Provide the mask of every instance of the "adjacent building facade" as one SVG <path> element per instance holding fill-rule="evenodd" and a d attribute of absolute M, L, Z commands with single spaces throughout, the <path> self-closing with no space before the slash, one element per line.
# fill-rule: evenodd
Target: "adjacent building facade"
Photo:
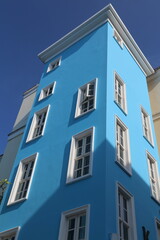
<path fill-rule="evenodd" d="M 146 81 L 146 77 L 154 73 L 154 71 L 131 36 L 112 6 L 109 5 L 71 32 L 39 54 L 39 58 L 44 64 L 44 72 L 40 81 L 27 121 L 9 179 L 12 184 L 8 188 L 1 203 L 0 228 L 0 239 L 19 240 L 29 239 L 68 240 L 95 240 L 99 239 L 114 240 L 142 240 L 147 238 L 151 240 L 160 239 L 160 215 L 159 211 L 160 193 L 158 164 L 159 160 Z"/>
<path fill-rule="evenodd" d="M 154 73 L 147 78 L 148 88 L 150 99 L 152 111 L 153 121 L 154 121 L 154 125 L 157 141 L 159 152 L 160 154 L 160 131 L 159 133 L 160 125 L 160 106 L 159 101 L 160 103 L 160 97 L 159 93 L 160 89 L 160 68 L 156 68 L 158 69 L 155 69 L 155 73 Z"/>

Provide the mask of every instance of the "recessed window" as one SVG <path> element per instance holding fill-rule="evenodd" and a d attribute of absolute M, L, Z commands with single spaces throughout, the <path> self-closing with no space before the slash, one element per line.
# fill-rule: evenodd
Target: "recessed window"
<path fill-rule="evenodd" d="M 75 117 L 82 115 L 95 109 L 96 99 L 95 100 L 96 91 L 97 79 L 94 80 L 86 84 L 80 88 L 79 87 L 78 94 L 77 103 Z"/>
<path fill-rule="evenodd" d="M 152 197 L 156 199 L 159 203 L 160 201 L 160 187 L 159 180 L 158 169 L 156 160 L 148 153 L 147 152 L 147 157 L 149 170 L 150 182 Z"/>
<path fill-rule="evenodd" d="M 91 175 L 92 162 L 93 146 L 93 129 L 95 128 L 91 128 L 77 135 L 73 136 L 71 144 L 71 148 L 70 155 L 68 170 L 67 177 L 67 183 L 71 182 L 72 181 L 78 180 L 88 176 Z"/>
<path fill-rule="evenodd" d="M 128 130 L 126 126 L 124 125 L 120 119 L 116 117 L 116 149 L 117 155 L 116 159 L 119 164 L 128 171 L 131 172 L 129 148 Z"/>
<path fill-rule="evenodd" d="M 122 240 L 132 240 L 136 239 L 136 235 L 135 222 L 134 215 L 133 202 L 133 198 L 125 189 L 120 186 L 118 186 L 118 217 L 119 235 L 119 239 Z"/>
<path fill-rule="evenodd" d="M 39 101 L 46 98 L 54 93 L 54 89 L 55 89 L 56 82 L 53 83 L 42 89 L 39 97 Z"/>
<path fill-rule="evenodd" d="M 31 140 L 35 139 L 43 135 L 46 122 L 48 114 L 49 108 L 49 106 L 48 106 L 44 108 L 34 114 L 33 118 L 29 132 L 27 139 L 27 142 Z"/>
<path fill-rule="evenodd" d="M 126 112 L 126 91 L 124 82 L 116 72 L 114 76 L 115 82 L 115 102 L 119 105 L 122 110 Z"/>
<path fill-rule="evenodd" d="M 16 240 L 17 239 L 20 228 L 21 227 L 15 227 L 17 228 L 13 228 L 3 232 L 0 232 L 0 240 Z"/>
<path fill-rule="evenodd" d="M 114 32 L 114 37 L 115 39 L 122 48 L 123 46 L 123 41 L 121 37 L 117 31 L 115 29 Z"/>
<path fill-rule="evenodd" d="M 47 73 L 52 71 L 55 70 L 59 65 L 60 67 L 61 61 L 61 57 L 57 59 L 50 63 L 47 69 Z"/>
<path fill-rule="evenodd" d="M 146 111 L 142 108 L 141 109 L 142 118 L 143 132 L 144 136 L 153 146 L 153 141 L 151 129 L 150 118 Z"/>
<path fill-rule="evenodd" d="M 21 201 L 27 199 L 29 191 L 29 187 L 30 188 L 34 170 L 35 168 L 36 161 L 38 156 L 38 154 L 34 154 L 34 155 L 22 160 L 19 165 L 13 186 L 11 192 L 8 203 L 8 205 Z"/>
<path fill-rule="evenodd" d="M 87 205 L 88 206 L 83 206 L 79 208 L 70 210 L 65 212 L 62 214 L 60 227 L 59 238 L 58 240 L 86 240 L 88 239 L 89 221 L 89 206 Z"/>

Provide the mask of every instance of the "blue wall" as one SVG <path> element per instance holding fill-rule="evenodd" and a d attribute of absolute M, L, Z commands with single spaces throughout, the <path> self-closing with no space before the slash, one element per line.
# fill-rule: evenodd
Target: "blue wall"
<path fill-rule="evenodd" d="M 37 163 L 28 199 L 24 201 L 10 206 L 6 206 L 10 192 L 11 186 L 6 193 L 1 207 L 0 226 L 0 232 L 17 226 L 22 226 L 18 240 L 31 239 L 58 239 L 61 214 L 64 211 L 88 204 L 91 206 L 90 213 L 90 226 L 89 239 L 109 239 L 108 234 L 112 232 L 117 232 L 116 191 L 116 182 L 121 183 L 130 193 L 134 195 L 135 204 L 138 239 L 142 239 L 142 235 L 141 226 L 144 225 L 151 231 L 152 237 L 151 239 L 155 239 L 154 217 L 158 215 L 158 205 L 150 196 L 150 188 L 146 155 L 146 149 L 158 160 L 158 156 L 155 138 L 154 139 L 155 146 L 154 148 L 144 139 L 141 118 L 141 104 L 151 117 L 150 107 L 145 75 L 139 67 L 125 46 L 121 48 L 113 37 L 113 28 L 107 23 L 85 37 L 59 55 L 62 56 L 62 62 L 60 67 L 46 75 L 46 70 L 49 63 L 45 65 L 44 73 L 41 79 L 33 107 L 30 114 L 22 142 L 9 180 L 13 183 L 18 165 L 21 160 L 39 151 Z M 72 136 L 89 128 L 95 125 L 95 130 L 93 164 L 93 169 L 92 176 L 70 184 L 66 184 L 66 180 L 71 140 Z M 132 172 L 132 177 L 125 173 L 115 162 L 115 114 L 119 117 L 129 129 Z M 96 78 L 98 78 L 96 110 L 78 118 L 74 119 L 78 88 Z M 45 135 L 26 144 L 26 140 L 33 114 L 50 104 L 50 109 L 44 134 Z M 128 115 L 124 114 L 114 101 L 114 70 L 118 73 L 126 84 Z M 56 80 L 56 87 L 53 95 L 39 102 L 38 100 L 41 89 L 52 83 Z"/>

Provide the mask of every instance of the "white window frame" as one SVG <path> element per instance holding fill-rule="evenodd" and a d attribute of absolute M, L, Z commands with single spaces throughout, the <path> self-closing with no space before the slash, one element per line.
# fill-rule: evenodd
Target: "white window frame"
<path fill-rule="evenodd" d="M 115 119 L 115 130 L 116 148 L 116 163 L 122 167 L 125 171 L 131 175 L 132 173 L 131 167 L 130 150 L 129 133 L 128 129 L 122 121 L 116 116 Z M 123 140 L 121 137 L 121 135 L 116 135 L 119 133 L 120 129 L 121 128 L 123 132 Z M 120 157 L 120 150 L 123 150 L 124 157 L 122 160 Z M 123 142 L 123 144 L 121 144 L 121 138 L 122 139 Z M 118 140 L 117 138 L 118 137 Z"/>
<path fill-rule="evenodd" d="M 53 82 L 53 83 L 47 86 L 41 90 L 40 95 L 38 101 L 40 101 L 47 98 L 47 97 L 51 96 L 54 92 L 55 87 L 56 83 L 57 82 Z M 52 88 L 52 91 L 49 90 Z M 46 92 L 48 93 L 45 93 Z"/>
<path fill-rule="evenodd" d="M 113 37 L 114 37 L 117 42 L 120 46 L 122 49 L 123 47 L 123 45 L 124 43 L 119 33 L 114 29 Z"/>
<path fill-rule="evenodd" d="M 20 227 L 16 227 L 2 232 L 0 232 L 0 240 L 3 240 L 10 237 L 11 235 L 15 235 L 15 239 L 13 240 L 17 240 L 18 238 L 19 233 L 20 229 Z"/>
<path fill-rule="evenodd" d="M 89 82 L 82 86 L 78 89 L 78 94 L 76 108 L 75 114 L 75 118 L 83 115 L 94 110 L 95 108 L 96 110 L 96 98 L 97 86 L 98 78 L 95 78 L 95 79 Z M 93 104 L 93 108 L 89 109 L 86 111 L 81 113 L 81 105 L 83 101 L 82 100 L 83 95 L 83 91 L 85 88 L 87 93 L 85 94 L 89 96 L 87 97 L 91 97 L 89 95 L 89 86 L 94 83 L 94 90 L 93 99 L 94 103 Z"/>
<path fill-rule="evenodd" d="M 85 234 L 85 239 L 83 240 L 88 240 L 89 238 L 89 226 L 90 210 L 90 205 L 85 205 L 74 209 L 72 209 L 68 211 L 63 212 L 61 215 L 61 220 L 60 225 L 59 236 L 58 240 L 67 240 L 68 226 L 68 218 L 73 217 L 71 216 L 75 217 L 80 215 L 84 213 L 86 213 L 86 217 Z M 78 240 L 78 238 L 73 239 L 76 240 Z"/>
<path fill-rule="evenodd" d="M 94 140 L 94 136 L 95 128 L 93 127 L 90 128 L 72 137 L 70 152 L 69 162 L 68 166 L 67 177 L 66 183 L 70 183 L 76 181 L 78 181 L 92 175 L 92 170 L 93 158 Z M 81 177 L 74 177 L 75 167 L 75 162 L 76 156 L 75 158 L 76 148 L 77 140 L 78 140 L 85 137 L 86 136 L 90 135 L 90 133 L 92 137 L 91 140 L 91 146 L 90 153 L 89 166 L 89 170 L 88 174 L 80 176 Z M 83 154 L 82 157 L 83 159 Z M 82 169 L 83 171 L 83 168 Z"/>
<path fill-rule="evenodd" d="M 29 194 L 32 181 L 35 169 L 38 156 L 38 153 L 36 153 L 22 160 L 21 161 L 18 167 L 18 168 L 13 185 L 9 198 L 7 205 L 9 205 L 26 200 L 27 199 Z M 31 161 L 32 160 L 34 160 L 34 164 L 30 178 L 29 184 L 27 190 L 26 196 L 23 198 L 16 200 L 15 200 L 19 185 L 19 183 L 20 183 L 23 172 L 23 164 L 24 164 Z"/>
<path fill-rule="evenodd" d="M 150 117 L 146 111 L 145 111 L 143 107 L 141 107 L 142 124 L 143 130 L 143 136 L 153 145 L 154 145 L 153 141 L 152 132 L 151 126 Z"/>
<path fill-rule="evenodd" d="M 129 229 L 128 233 L 129 239 L 130 240 L 137 240 L 136 223 L 135 214 L 134 199 L 132 195 L 132 194 L 129 193 L 121 184 L 117 183 L 117 223 L 118 231 L 117 231 L 119 236 L 118 240 L 123 240 L 123 238 L 120 238 L 120 222 L 125 225 L 128 225 Z M 123 201 L 119 201 L 119 192 L 120 194 L 120 199 L 122 200 L 122 196 L 123 197 L 127 200 L 127 210 L 124 206 L 123 208 L 122 202 Z M 127 222 L 125 221 L 124 210 L 122 214 L 122 209 L 124 209 L 126 211 L 128 220 L 127 221 Z M 122 231 L 121 230 L 123 236 L 123 229 Z M 121 211 L 121 215 L 120 217 L 120 213 Z M 120 206 L 119 204 L 120 202 Z"/>
<path fill-rule="evenodd" d="M 48 73 L 54 70 L 59 66 L 61 65 L 61 58 L 63 57 L 60 57 L 56 59 L 49 64 L 47 69 L 47 73 Z"/>
<path fill-rule="evenodd" d="M 50 105 L 48 105 L 48 106 L 35 113 L 34 114 L 31 124 L 29 132 L 27 138 L 26 142 L 28 142 L 32 140 L 36 139 L 44 135 L 44 132 L 47 120 L 50 107 Z M 45 120 L 43 124 L 43 128 L 42 133 L 37 136 L 34 137 L 34 133 L 35 129 L 37 126 L 37 124 L 38 116 L 44 113 L 46 112 Z"/>
<path fill-rule="evenodd" d="M 118 72 L 114 72 L 114 96 L 116 104 L 126 113 L 127 113 L 126 94 L 126 86 L 124 82 L 121 77 L 116 73 Z M 121 87 L 121 95 L 119 92 L 118 83 Z M 119 98 L 121 99 L 121 103 L 119 102 Z"/>
<path fill-rule="evenodd" d="M 151 155 L 148 151 L 146 151 L 148 167 L 149 177 L 150 181 L 151 195 L 156 201 L 160 202 L 160 190 L 159 175 L 157 162 Z"/>
<path fill-rule="evenodd" d="M 155 224 L 157 236 L 157 240 L 160 240 L 160 220 L 156 218 L 155 219 Z"/>

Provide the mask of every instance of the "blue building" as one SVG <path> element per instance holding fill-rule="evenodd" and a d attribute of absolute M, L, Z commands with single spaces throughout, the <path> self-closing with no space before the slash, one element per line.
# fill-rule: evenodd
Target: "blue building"
<path fill-rule="evenodd" d="M 109 5 L 38 55 L 44 65 L 44 72 L 37 89 L 35 98 L 28 117 L 26 125 L 12 169 L 9 180 L 12 184 L 7 189 L 1 204 L 0 225 L 0 239 L 7 240 L 41 240 L 45 239 L 52 240 L 154 240 L 160 240 L 160 214 L 159 210 L 160 198 L 160 192 L 158 166 L 158 152 L 155 137 L 146 80 L 146 76 L 151 75 L 154 71 L 117 14 L 112 6 Z"/>

